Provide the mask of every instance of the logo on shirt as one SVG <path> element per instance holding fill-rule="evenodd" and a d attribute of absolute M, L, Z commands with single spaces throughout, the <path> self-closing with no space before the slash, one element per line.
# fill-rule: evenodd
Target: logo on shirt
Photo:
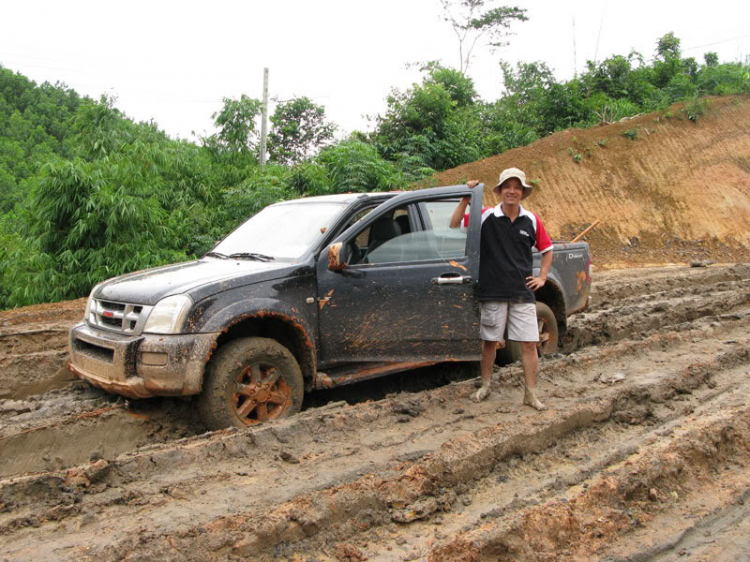
<path fill-rule="evenodd" d="M 530 236 L 525 230 L 521 229 L 518 231 L 525 236 L 527 237 L 531 237 Z"/>

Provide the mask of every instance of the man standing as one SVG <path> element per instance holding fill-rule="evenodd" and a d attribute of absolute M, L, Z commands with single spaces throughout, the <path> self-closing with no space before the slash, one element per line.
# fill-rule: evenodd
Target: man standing
<path fill-rule="evenodd" d="M 481 387 L 471 398 L 478 403 L 491 393 L 490 382 L 497 348 L 505 346 L 504 333 L 507 324 L 509 339 L 520 342 L 525 381 L 524 403 L 538 410 L 546 409 L 535 395 L 538 363 L 537 346 L 539 339 L 534 292 L 544 286 L 552 261 L 552 243 L 539 217 L 521 206 L 519 202 L 530 195 L 532 187 L 527 184 L 524 172 L 516 168 L 502 170 L 493 192 L 499 195 L 501 201 L 495 208 L 485 208 L 482 212 L 479 277 L 479 298 L 481 305 L 480 336 L 482 340 Z M 470 197 L 462 199 L 451 217 L 450 228 L 466 228 L 468 221 L 466 210 Z M 542 255 L 539 277 L 532 274 L 532 251 L 535 247 Z M 466 184 L 474 188 L 480 182 L 473 180 Z"/>

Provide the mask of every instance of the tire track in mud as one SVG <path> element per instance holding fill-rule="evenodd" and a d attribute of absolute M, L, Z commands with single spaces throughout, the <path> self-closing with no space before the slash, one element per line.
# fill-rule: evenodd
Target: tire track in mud
<path fill-rule="evenodd" d="M 433 550 L 426 559 L 432 562 L 464 561 L 547 560 L 553 555 L 558 559 L 600 559 L 618 548 L 613 542 L 624 535 L 635 534 L 642 542 L 648 533 L 638 531 L 657 518 L 665 519 L 672 515 L 671 530 L 677 537 L 664 538 L 666 524 L 659 525 L 661 536 L 656 536 L 651 528 L 647 538 L 657 544 L 649 546 L 642 559 L 652 558 L 661 551 L 673 549 L 685 531 L 696 528 L 696 523 L 684 521 L 682 509 L 686 503 L 704 499 L 705 486 L 715 487 L 717 479 L 709 472 L 727 463 L 733 463 L 735 473 L 731 475 L 721 474 L 725 480 L 741 486 L 740 500 L 750 489 L 750 480 L 745 473 L 750 465 L 750 426 L 748 422 L 748 400 L 742 405 L 692 424 L 689 429 L 653 447 L 645 454 L 636 454 L 599 475 L 587 487 L 516 513 L 511 521 L 494 522 L 468 532 Z M 682 530 L 677 529 L 674 520 L 683 518 Z M 730 502 L 738 497 L 729 495 Z"/>
<path fill-rule="evenodd" d="M 549 446 L 550 441 L 563 439 L 566 435 L 621 417 L 632 421 L 631 407 L 641 403 L 644 393 L 658 401 L 673 392 L 677 378 L 679 388 L 697 387 L 711 371 L 723 364 L 747 363 L 749 358 L 745 350 L 723 354 L 712 365 L 691 364 L 685 381 L 684 375 L 668 377 L 662 384 L 634 394 L 631 389 L 616 391 L 610 399 L 598 399 L 588 404 L 580 404 L 547 423 L 538 420 L 524 431 L 512 431 L 509 435 L 497 427 L 484 428 L 468 435 L 450 440 L 423 460 L 405 463 L 391 479 L 372 472 L 354 483 L 296 499 L 260 516 L 244 514 L 233 517 L 222 517 L 207 524 L 204 532 L 218 535 L 212 549 L 223 542 L 226 550 L 239 556 L 275 555 L 296 552 L 319 552 L 327 543 L 351 539 L 362 528 L 377 528 L 393 522 L 404 524 L 428 518 L 436 513 L 447 519 L 460 494 L 464 507 L 471 493 L 467 486 L 474 479 L 491 473 L 497 465 L 515 457 L 538 454 Z M 171 536 L 170 549 L 195 552 L 210 558 L 211 554 L 194 541 L 182 535 Z M 627 447 L 601 463 L 607 465 L 629 451 Z M 127 554 L 126 550 L 107 553 L 114 559 Z M 170 556 L 158 548 L 149 555 Z M 307 533 L 312 534 L 311 544 L 304 545 Z M 560 483 L 556 480 L 549 484 L 553 489 Z M 410 536 L 409 544 L 415 543 Z"/>
<path fill-rule="evenodd" d="M 11 328 L 0 333 L 0 398 L 23 398 L 37 394 L 41 394 L 52 388 L 62 388 L 74 379 L 66 370 L 67 352 L 66 348 L 68 327 L 59 325 L 45 325 L 36 328 L 19 330 Z"/>
<path fill-rule="evenodd" d="M 424 381 L 414 384 L 414 393 L 400 392 L 369 403 L 353 386 L 349 405 L 337 402 L 264 427 L 199 435 L 202 429 L 191 421 L 191 403 L 173 400 L 126 403 L 81 385 L 16 402 L 20 412 L 0 401 L 0 449 L 12 441 L 19 455 L 0 459 L 0 544 L 0 559 L 142 559 L 193 560 L 257 559 L 358 560 L 358 552 L 372 560 L 400 560 L 442 556 L 467 535 L 505 525 L 574 489 L 581 494 L 613 467 L 669 438 L 681 443 L 679 428 L 736 394 L 738 381 L 746 377 L 750 300 L 746 282 L 750 268 L 715 268 L 681 271 L 676 283 L 664 289 L 662 280 L 675 274 L 661 270 L 631 280 L 605 277 L 587 315 L 571 318 L 571 327 L 594 333 L 598 339 L 580 339 L 573 353 L 540 363 L 540 388 L 552 411 L 539 415 L 520 409 L 520 367 L 510 366 L 495 371 L 491 401 L 476 405 L 468 401 L 474 381 L 455 382 L 424 391 Z M 609 536 L 627 551 L 627 541 L 640 526 Z M 623 383 L 603 384 L 618 372 L 626 375 Z M 48 439 L 29 450 L 31 435 Z M 76 451 L 56 460 L 55 451 Z M 650 519 L 643 519 L 643 530 L 651 529 Z"/>
<path fill-rule="evenodd" d="M 623 270 L 615 272 L 596 273 L 593 288 L 595 305 L 607 300 L 620 300 L 630 297 L 644 295 L 655 295 L 665 290 L 692 288 L 699 288 L 719 284 L 725 282 L 750 280 L 750 264 L 737 264 L 732 266 L 713 266 L 705 268 L 686 268 L 682 266 L 671 266 L 655 268 Z"/>
<path fill-rule="evenodd" d="M 110 458 L 138 447 L 157 442 L 172 442 L 175 438 L 193 435 L 201 431 L 200 423 L 195 420 L 189 404 L 183 401 L 166 399 L 129 403 L 80 384 L 75 389 L 83 397 L 72 401 L 66 396 L 31 403 L 28 407 L 32 411 L 10 418 L 37 419 L 38 423 L 20 421 L 15 430 L 11 425 L 0 431 L 0 441 L 6 453 L 0 464 L 0 476 L 27 471 L 37 471 L 63 468 L 86 461 L 90 455 Z M 733 310 L 750 299 L 750 291 L 723 298 L 722 310 Z M 656 342 L 646 339 L 627 344 L 627 349 L 619 351 L 617 347 L 609 349 L 605 353 L 631 353 L 634 347 L 661 345 L 660 334 Z M 551 367 L 560 372 L 570 363 L 588 361 L 588 355 L 580 352 L 569 356 Z M 686 312 L 682 311 L 671 315 L 665 314 L 661 316 L 665 321 L 684 320 Z M 624 337 L 632 333 L 632 326 L 638 322 L 636 317 L 629 321 L 630 329 L 621 327 L 617 335 Z M 743 318 L 743 314 L 727 314 L 724 319 L 730 324 Z M 408 417 L 410 407 L 401 405 L 402 414 Z M 683 331 L 692 326 L 689 322 L 677 327 Z M 599 328 L 601 334 L 616 331 L 610 328 Z M 599 348 L 593 348 L 594 360 L 599 358 Z M 542 377 L 548 368 L 544 361 L 541 370 Z M 508 382 L 518 384 L 518 379 L 511 376 Z M 360 391 L 368 401 L 372 394 Z M 55 416 L 55 409 L 64 411 L 59 417 Z M 114 432 L 117 436 L 116 440 L 108 439 Z M 412 380 L 420 386 L 426 381 Z M 67 448 L 63 447 L 67 443 L 72 445 Z"/>
<path fill-rule="evenodd" d="M 699 386 L 705 383 L 708 375 L 714 369 L 733 362 L 748 360 L 746 349 L 740 349 L 718 355 L 717 364 L 704 365 L 694 360 L 687 363 L 686 371 L 681 370 L 664 374 L 664 379 L 660 385 L 649 385 L 641 387 L 641 394 L 635 393 L 630 389 L 606 388 L 612 396 L 584 399 L 575 405 L 576 411 L 554 412 L 555 421 L 546 426 L 532 415 L 524 418 L 533 422 L 527 434 L 511 431 L 510 444 L 492 441 L 498 439 L 493 425 L 486 426 L 473 432 L 468 428 L 457 433 L 470 432 L 466 442 L 474 445 L 468 449 L 459 448 L 463 441 L 460 437 L 444 441 L 440 447 L 433 443 L 432 452 L 426 455 L 426 460 L 413 462 L 406 461 L 401 465 L 384 471 L 395 470 L 397 475 L 390 479 L 382 477 L 379 472 L 369 473 L 341 489 L 330 489 L 331 483 L 323 484 L 323 490 L 312 498 L 296 497 L 293 491 L 289 491 L 295 498 L 288 505 L 282 504 L 271 511 L 274 501 L 264 497 L 257 502 L 268 507 L 263 516 L 254 518 L 241 515 L 236 518 L 223 516 L 192 529 L 183 530 L 188 536 L 192 533 L 203 541 L 204 535 L 221 537 L 219 543 L 229 540 L 231 547 L 224 545 L 230 554 L 239 552 L 247 555 L 258 552 L 258 544 L 264 545 L 266 554 L 276 546 L 304 538 L 305 529 L 316 535 L 319 529 L 330 529 L 332 522 L 340 521 L 344 528 L 351 520 L 358 521 L 349 510 L 368 513 L 361 525 L 378 527 L 391 521 L 419 520 L 444 510 L 445 504 L 455 503 L 456 487 L 459 495 L 464 494 L 459 487 L 466 478 L 470 479 L 483 472 L 477 469 L 477 464 L 488 463 L 493 466 L 519 454 L 528 455 L 545 448 L 550 439 L 559 439 L 576 429 L 588 427 L 612 418 L 615 412 L 619 412 L 626 419 L 633 419 L 628 407 L 635 400 L 639 405 L 646 396 L 658 402 L 667 400 L 681 392 L 689 391 L 691 386 Z M 164 449 L 160 463 L 159 451 L 145 452 L 150 454 L 148 463 L 158 465 L 163 463 L 163 471 L 182 469 L 173 451 Z M 213 559 L 211 552 L 201 551 L 198 544 L 183 545 L 184 541 L 191 542 L 179 533 L 175 535 L 168 535 L 170 544 L 169 550 L 175 550 L 171 543 L 178 544 L 177 552 L 200 551 L 206 559 Z M 225 451 L 228 458 L 239 454 L 236 443 L 234 448 L 208 439 L 205 445 L 206 450 Z M 670 345 L 670 353 L 675 353 L 675 341 L 680 340 L 684 348 L 693 345 L 689 334 L 676 334 Z M 255 541 L 245 538 L 245 544 L 236 547 L 236 540 L 227 538 L 247 534 L 250 527 L 261 538 Z M 123 547 L 107 552 L 104 556 L 109 559 L 118 559 L 134 551 Z M 149 556 L 166 557 L 170 559 L 180 559 L 180 555 L 175 553 L 149 551 Z M 442 495 L 431 493 L 435 479 L 449 491 Z M 154 544 L 166 538 L 157 534 L 146 545 L 139 543 L 136 552 Z M 244 432 L 228 432 L 222 439 L 245 439 Z M 356 529 L 349 529 L 329 540 L 341 540 L 342 536 L 356 536 Z M 473 434 L 488 433 L 489 444 L 477 440 Z M 741 326 L 735 326 L 735 331 L 745 334 L 748 322 L 740 322 Z M 154 497 L 159 497 L 164 494 L 155 490 L 152 499 L 140 498 L 148 507 Z M 101 463 L 93 471 L 97 476 L 108 471 Z M 624 354 L 612 354 L 608 357 L 610 361 L 619 361 Z M 155 469 L 151 474 L 142 475 L 147 479 L 156 479 L 159 475 Z M 231 488 L 236 477 L 229 476 L 224 483 Z M 353 428 L 347 432 L 344 425 L 342 436 L 353 437 Z M 498 447 L 507 447 L 505 455 L 496 453 Z M 470 385 L 463 383 L 457 387 L 466 387 L 464 395 L 470 392 Z M 446 470 L 453 476 L 447 480 L 437 473 L 444 474 Z M 718 330 L 708 327 L 704 335 L 713 334 Z M 447 449 L 449 462 L 439 457 Z M 312 511 L 320 516 L 314 517 L 304 510 L 313 507 Z M 155 520 L 153 525 L 147 523 L 144 528 L 159 528 Z M 263 446 L 254 441 L 251 445 L 262 450 Z M 393 505 L 399 506 L 399 510 L 394 517 Z M 76 474 L 67 475 L 68 481 L 75 478 Z M 213 540 L 211 548 L 215 550 L 218 543 Z M 289 436 L 282 435 L 282 440 L 290 441 Z M 653 345 L 657 346 L 663 342 L 654 340 Z M 499 407 L 511 413 L 506 405 Z M 361 466 L 367 466 L 366 455 Z M 303 467 L 308 459 L 301 458 Z M 622 345 L 622 351 L 627 352 L 627 346 Z M 138 540 L 143 542 L 144 536 L 140 534 Z M 180 495 L 178 486 L 173 492 Z M 114 518 L 116 523 L 119 528 L 121 522 Z M 271 435 L 270 427 L 264 431 Z M 463 395 L 455 398 L 466 400 Z M 214 467 L 220 475 L 220 467 Z M 336 498 L 335 502 L 331 502 L 330 497 Z M 304 535 L 295 537 L 295 532 Z M 424 474 L 433 475 L 428 479 Z M 107 483 L 99 481 L 99 486 Z M 164 483 L 162 474 L 159 480 Z M 507 415 L 499 417 L 513 418 Z M 194 485 L 188 482 L 188 488 Z M 321 546 L 315 545 L 314 550 Z"/>

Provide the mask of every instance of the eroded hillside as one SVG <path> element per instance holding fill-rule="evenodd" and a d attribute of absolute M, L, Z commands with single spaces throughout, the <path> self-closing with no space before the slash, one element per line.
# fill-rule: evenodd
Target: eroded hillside
<path fill-rule="evenodd" d="M 535 191 L 527 206 L 541 215 L 554 238 L 568 239 L 599 218 L 602 224 L 588 236 L 598 265 L 682 262 L 700 259 L 728 262 L 747 261 L 750 256 L 750 97 L 726 97 L 708 100 L 705 113 L 693 121 L 689 120 L 683 104 L 674 105 L 668 112 L 643 115 L 618 123 L 584 130 L 572 129 L 556 133 L 529 146 L 512 150 L 497 156 L 446 171 L 438 175 L 438 184 L 446 185 L 477 178 L 486 184 L 487 200 L 493 204 L 497 201 L 490 190 L 502 168 L 514 166 L 524 169 L 535 185 Z"/>

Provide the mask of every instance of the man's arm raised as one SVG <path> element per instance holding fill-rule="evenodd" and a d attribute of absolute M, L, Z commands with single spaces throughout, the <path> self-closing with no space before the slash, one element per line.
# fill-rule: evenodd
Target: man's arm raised
<path fill-rule="evenodd" d="M 470 201 L 470 197 L 469 196 L 462 198 L 453 213 L 449 224 L 450 228 L 456 228 L 460 227 L 462 222 L 464 218 L 466 209 Z M 478 180 L 470 180 L 467 184 L 468 188 L 473 188 L 480 183 Z"/>
<path fill-rule="evenodd" d="M 460 227 L 465 215 L 466 209 L 470 201 L 470 197 L 467 196 L 461 199 L 454 211 L 451 217 L 449 226 L 452 228 L 456 228 Z"/>

